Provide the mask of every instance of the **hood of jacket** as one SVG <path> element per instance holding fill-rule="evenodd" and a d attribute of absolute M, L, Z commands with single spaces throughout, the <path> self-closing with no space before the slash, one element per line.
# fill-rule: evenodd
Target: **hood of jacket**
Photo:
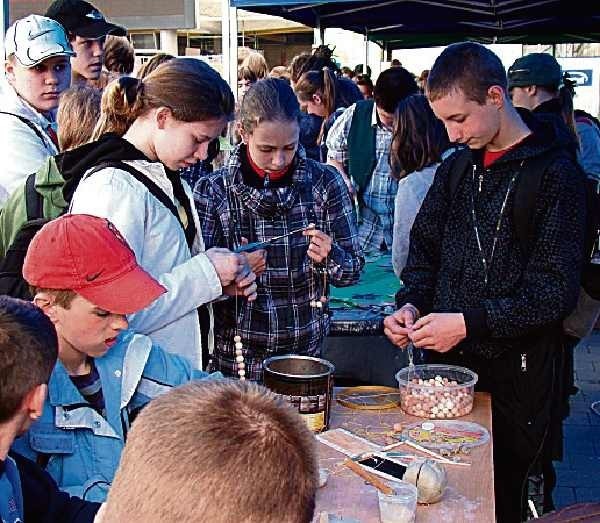
<path fill-rule="evenodd" d="M 228 173 L 227 178 L 233 192 L 244 204 L 244 206 L 253 212 L 264 217 L 272 218 L 278 215 L 285 214 L 296 204 L 299 192 L 307 190 L 311 186 L 312 178 L 306 163 L 313 160 L 307 160 L 304 148 L 300 145 L 293 160 L 292 184 L 286 187 L 276 188 L 255 188 L 245 184 L 242 171 L 242 156 L 246 153 L 243 144 L 233 149 L 224 172 Z"/>
<path fill-rule="evenodd" d="M 560 103 L 558 99 L 551 99 L 541 104 L 532 111 L 533 115 L 541 122 L 553 127 L 556 134 L 556 138 L 562 146 L 567 148 L 576 158 L 579 147 L 578 139 L 567 125 L 564 120 Z"/>
<path fill-rule="evenodd" d="M 79 147 L 60 154 L 56 157 L 56 165 L 62 174 L 65 181 L 64 194 L 66 200 L 70 201 L 78 183 L 86 172 L 93 167 L 105 162 L 129 160 L 141 160 L 150 161 L 143 153 L 126 140 L 113 133 L 108 133 L 101 136 L 97 141 L 85 144 Z"/>
<path fill-rule="evenodd" d="M 564 149 L 576 162 L 577 143 L 564 122 L 553 113 L 534 113 L 524 108 L 516 108 L 519 115 L 532 132 L 522 142 L 495 161 L 494 165 L 500 166 L 505 163 L 524 160 L 552 152 L 557 149 Z M 480 159 L 483 155 L 483 149 L 473 151 L 474 157 Z"/>

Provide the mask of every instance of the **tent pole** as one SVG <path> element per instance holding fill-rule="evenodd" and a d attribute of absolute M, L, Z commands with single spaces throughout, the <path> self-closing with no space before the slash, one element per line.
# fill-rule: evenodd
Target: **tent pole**
<path fill-rule="evenodd" d="M 9 26 L 10 19 L 9 12 L 9 0 L 0 0 L 0 28 L 1 32 L 0 49 L 0 56 L 4 56 L 4 43 L 5 35 L 6 31 Z"/>
<path fill-rule="evenodd" d="M 237 99 L 237 60 L 238 52 L 237 29 L 237 9 L 230 6 L 229 0 L 221 0 L 222 22 L 222 76 L 229 84 Z"/>
<path fill-rule="evenodd" d="M 230 29 L 229 33 L 230 39 L 230 56 L 229 79 L 229 83 L 236 99 L 237 99 L 237 81 L 238 59 L 238 31 L 237 8 L 233 7 L 230 7 L 230 15 L 229 19 L 230 23 Z"/>
<path fill-rule="evenodd" d="M 366 75 L 368 71 L 369 51 L 368 28 L 365 28 L 364 49 L 364 57 L 363 74 L 365 74 Z"/>
<path fill-rule="evenodd" d="M 325 31 L 321 24 L 321 22 L 320 15 L 316 15 L 316 22 L 314 30 L 314 47 L 319 46 L 324 44 L 324 33 Z"/>

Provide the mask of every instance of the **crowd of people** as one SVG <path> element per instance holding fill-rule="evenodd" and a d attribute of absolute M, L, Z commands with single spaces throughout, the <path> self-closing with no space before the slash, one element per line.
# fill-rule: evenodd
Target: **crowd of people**
<path fill-rule="evenodd" d="M 294 57 L 289 66 L 270 69 L 260 53 L 249 53 L 239 67 L 237 97 L 217 72 L 199 59 L 157 54 L 134 74 L 134 52 L 125 31 L 84 0 L 55 0 L 44 14 L 18 19 L 7 31 L 5 73 L 0 104 L 4 166 L 0 176 L 0 306 L 0 515 L 3 521 L 212 521 L 311 522 L 319 474 L 314 439 L 302 420 L 262 386 L 264 358 L 290 353 L 319 356 L 330 327 L 329 288 L 357 284 L 367 256 L 389 251 L 402 286 L 396 297 L 398 310 L 385 319 L 385 333 L 395 346 L 423 348 L 427 362 L 460 364 L 479 373 L 479 388 L 492 394 L 496 520 L 509 523 L 523 521 L 528 477 L 544 477 L 545 509 L 552 510 L 553 459 L 560 458 L 561 426 L 573 385 L 573 350 L 599 318 L 600 296 L 597 253 L 600 126 L 594 116 L 573 110 L 573 86 L 552 55 L 534 54 L 518 59 L 506 72 L 497 55 L 475 42 L 450 45 L 418 79 L 396 62 L 372 81 L 369 70 L 339 68 L 326 45 Z"/>

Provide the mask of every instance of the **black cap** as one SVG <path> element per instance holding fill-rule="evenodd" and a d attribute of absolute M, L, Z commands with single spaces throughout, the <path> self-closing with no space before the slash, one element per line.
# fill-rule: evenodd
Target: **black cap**
<path fill-rule="evenodd" d="M 547 53 L 532 53 L 518 58 L 508 70 L 507 74 L 508 80 L 508 88 L 532 86 L 550 86 L 557 87 L 560 85 L 562 77 L 561 68 L 558 62 L 553 56 Z"/>
<path fill-rule="evenodd" d="M 51 18 L 59 22 L 65 29 L 67 33 L 71 33 L 84 38 L 91 38 L 95 39 L 110 34 L 117 36 L 126 36 L 126 29 L 122 27 L 107 21 L 100 11 L 91 4 L 83 0 L 55 0 L 49 7 L 45 15 L 46 17 Z"/>

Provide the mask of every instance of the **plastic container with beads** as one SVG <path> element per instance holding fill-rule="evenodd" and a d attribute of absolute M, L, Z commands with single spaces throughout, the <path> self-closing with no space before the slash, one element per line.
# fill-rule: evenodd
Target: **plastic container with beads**
<path fill-rule="evenodd" d="M 408 414 L 422 418 L 435 419 L 448 419 L 464 416 L 470 413 L 473 407 L 474 393 L 474 388 L 478 378 L 477 374 L 466 368 L 457 366 L 435 364 L 416 365 L 412 368 L 406 367 L 397 372 L 396 377 L 399 384 L 401 404 L 401 408 Z"/>

